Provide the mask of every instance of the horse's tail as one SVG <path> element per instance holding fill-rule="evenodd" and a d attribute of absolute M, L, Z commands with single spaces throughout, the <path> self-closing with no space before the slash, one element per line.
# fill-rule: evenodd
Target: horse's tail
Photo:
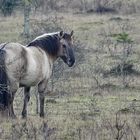
<path fill-rule="evenodd" d="M 8 84 L 7 86 L 8 82 L 8 79 L 6 71 L 5 59 L 6 55 L 6 51 L 4 50 L 4 46 L 5 47 L 7 43 L 0 45 L 0 104 L 5 107 L 9 106 L 8 105 L 8 98 L 9 100 L 8 94 L 9 96 L 8 91 Z"/>

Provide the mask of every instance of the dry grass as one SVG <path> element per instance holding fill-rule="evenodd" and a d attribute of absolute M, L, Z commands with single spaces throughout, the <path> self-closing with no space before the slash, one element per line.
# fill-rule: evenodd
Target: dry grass
<path fill-rule="evenodd" d="M 128 30 L 128 32 L 135 42 L 134 47 L 134 52 L 130 58 L 134 64 L 135 70 L 140 70 L 139 53 L 140 53 L 139 42 L 140 19 L 139 15 L 114 15 L 110 14 L 106 15 L 86 14 L 63 14 L 59 13 L 57 16 L 62 18 L 63 28 L 68 27 L 67 31 L 72 28 L 75 32 L 75 38 L 80 41 L 82 45 L 80 49 L 84 50 L 85 59 L 82 63 L 72 69 L 65 68 L 64 74 L 59 80 L 61 81 L 56 83 L 53 91 L 55 94 L 46 95 L 45 109 L 46 115 L 45 119 L 40 119 L 36 113 L 36 108 L 34 90 L 32 91 L 32 95 L 28 110 L 28 119 L 23 121 L 20 117 L 22 106 L 23 97 L 22 92 L 18 91 L 14 104 L 15 110 L 18 117 L 18 120 L 10 120 L 5 119 L 0 121 L 0 139 L 40 139 L 44 140 L 47 136 L 51 140 L 111 140 L 116 139 L 121 140 L 120 134 L 124 133 L 122 140 L 139 139 L 140 137 L 139 133 L 140 125 L 139 117 L 140 115 L 140 93 L 139 83 L 140 84 L 139 76 L 135 75 L 131 75 L 127 77 L 129 83 L 129 87 L 124 87 L 120 76 L 110 76 L 104 77 L 102 71 L 109 70 L 118 63 L 118 59 L 110 55 L 107 44 L 102 42 L 108 38 L 104 36 L 110 33 L 117 33 L 121 31 L 118 23 L 125 24 L 128 19 L 130 24 L 133 27 Z M 23 21 L 22 17 L 16 16 L 18 17 L 1 18 L 0 23 L 0 42 L 7 42 L 12 41 L 23 42 L 24 39 L 21 37 Z M 33 19 L 40 20 L 40 16 L 31 18 Z M 116 113 L 119 112 L 119 116 L 116 121 Z M 118 129 L 118 125 L 123 127 Z M 66 80 L 63 79 L 67 76 Z M 45 19 L 45 16 L 41 18 Z M 120 18 L 120 21 L 116 20 Z"/>

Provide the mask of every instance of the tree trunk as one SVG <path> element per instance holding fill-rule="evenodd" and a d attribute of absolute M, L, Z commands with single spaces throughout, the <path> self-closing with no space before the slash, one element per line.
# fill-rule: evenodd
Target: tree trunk
<path fill-rule="evenodd" d="M 29 2 L 25 2 L 24 7 L 24 29 L 23 34 L 27 37 L 31 36 L 30 35 L 30 16 L 31 4 Z"/>

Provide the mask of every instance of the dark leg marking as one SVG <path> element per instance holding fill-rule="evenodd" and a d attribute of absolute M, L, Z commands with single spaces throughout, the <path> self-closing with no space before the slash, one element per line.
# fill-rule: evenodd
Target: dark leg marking
<path fill-rule="evenodd" d="M 25 87 L 24 90 L 24 103 L 22 113 L 22 117 L 25 118 L 27 117 L 27 105 L 30 99 L 30 87 Z"/>
<path fill-rule="evenodd" d="M 44 93 L 39 93 L 40 105 L 40 117 L 44 117 L 44 99 L 45 101 Z"/>
<path fill-rule="evenodd" d="M 9 106 L 8 104 L 9 110 L 9 116 L 12 118 L 16 118 L 16 116 L 14 112 L 13 105 L 13 104 L 15 93 L 11 93 L 13 94 L 9 95 Z"/>
<path fill-rule="evenodd" d="M 44 115 L 44 104 L 45 98 L 45 94 L 47 87 L 47 81 L 45 78 L 45 80 L 40 83 L 39 82 L 38 89 L 39 94 L 40 106 L 40 117 L 44 117 L 45 113 Z"/>

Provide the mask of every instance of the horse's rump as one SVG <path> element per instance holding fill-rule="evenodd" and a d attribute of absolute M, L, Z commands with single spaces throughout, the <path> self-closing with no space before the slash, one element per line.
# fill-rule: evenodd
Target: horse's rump
<path fill-rule="evenodd" d="M 16 43 L 8 43 L 5 47 L 4 49 L 6 53 L 5 58 L 6 73 L 7 73 L 9 81 L 12 82 L 17 82 L 24 76 L 26 69 L 26 65 L 27 61 L 26 56 L 26 51 L 25 47 L 20 44 Z"/>

